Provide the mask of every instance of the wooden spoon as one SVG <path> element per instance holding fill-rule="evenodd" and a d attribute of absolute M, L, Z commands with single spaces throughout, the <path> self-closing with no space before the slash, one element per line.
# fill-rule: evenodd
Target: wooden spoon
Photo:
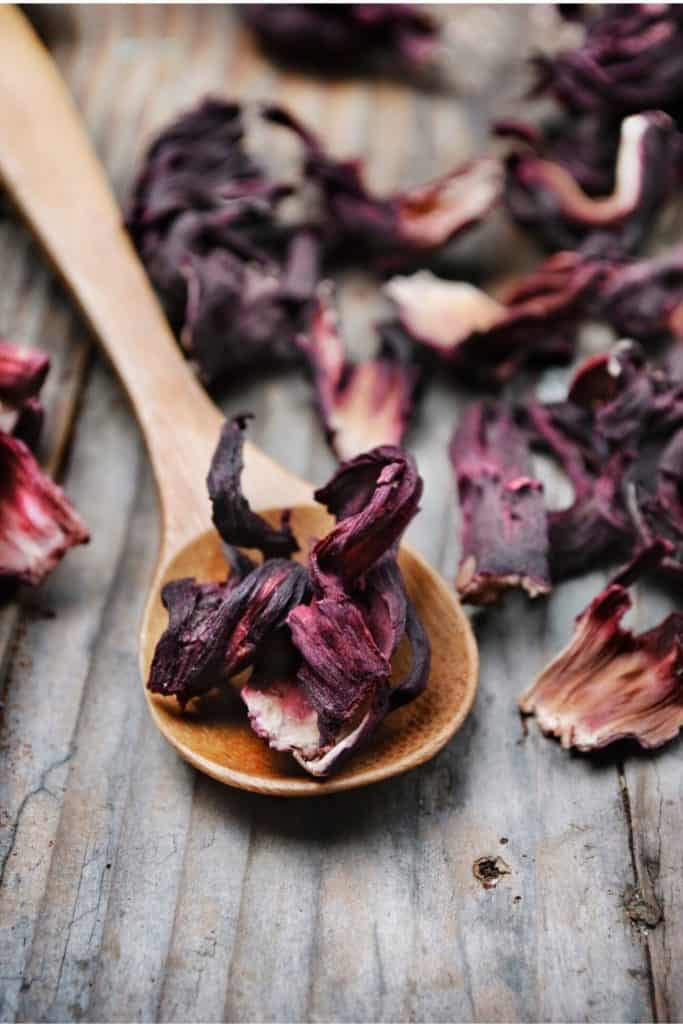
<path fill-rule="evenodd" d="M 141 674 L 146 678 L 154 647 L 167 621 L 158 594 L 164 581 L 191 574 L 201 579 L 222 579 L 226 570 L 215 531 L 211 528 L 205 479 L 223 417 L 186 366 L 121 222 L 121 215 L 73 103 L 52 60 L 18 9 L 0 7 L 0 174 L 106 350 L 126 388 L 146 440 L 158 488 L 163 528 L 159 556 L 140 631 Z M 404 546 L 399 556 L 407 587 L 428 631 L 432 646 L 432 669 L 427 693 L 386 719 L 372 742 L 350 759 L 338 773 L 322 782 L 307 776 L 288 755 L 274 753 L 250 730 L 239 699 L 208 700 L 203 710 L 181 714 L 174 700 L 146 694 L 152 716 L 164 736 L 188 762 L 221 782 L 262 793 L 291 796 L 324 794 L 377 782 L 421 764 L 442 748 L 460 726 L 473 703 L 478 673 L 478 654 L 470 626 L 451 590 L 419 556 Z M 283 507 L 293 507 L 293 527 L 303 541 L 324 534 L 331 524 L 325 509 L 313 503 L 312 486 L 282 468 L 251 444 L 245 445 L 244 491 L 253 508 L 270 511 L 274 523 Z M 408 662 L 409 652 L 400 648 L 393 669 L 400 675 Z"/>

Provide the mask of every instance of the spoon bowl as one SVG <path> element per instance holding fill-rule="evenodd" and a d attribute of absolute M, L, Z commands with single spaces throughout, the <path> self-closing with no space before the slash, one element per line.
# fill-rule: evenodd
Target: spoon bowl
<path fill-rule="evenodd" d="M 226 568 L 211 521 L 206 476 L 222 423 L 222 415 L 196 380 L 181 354 L 131 243 L 110 188 L 66 88 L 54 64 L 23 15 L 14 6 L 0 7 L 0 176 L 76 300 L 124 384 L 146 440 L 159 493 L 162 534 L 159 558 L 143 620 L 140 641 L 142 678 L 146 680 L 154 648 L 167 620 L 159 595 L 164 582 L 186 575 L 208 580 L 225 578 Z M 367 747 L 359 751 L 328 781 L 316 781 L 299 770 L 291 757 L 273 752 L 250 729 L 238 694 L 233 688 L 217 698 L 204 698 L 182 714 L 175 701 L 146 694 L 150 709 L 161 732 L 186 760 L 220 781 L 257 792 L 291 796 L 327 793 L 377 782 L 421 764 L 441 749 L 461 724 L 474 701 L 479 661 L 470 625 L 454 595 L 433 569 L 404 546 L 398 558 L 410 593 L 431 641 L 432 667 L 427 691 L 411 704 L 389 715 Z M 253 510 L 294 508 L 293 528 L 305 553 L 311 538 L 325 535 L 332 522 L 326 511 L 313 503 L 313 488 L 247 442 L 244 447 L 243 491 Z M 409 646 L 404 640 L 393 665 L 399 675 L 408 663 Z M 270 511 L 272 523 L 279 524 L 280 511 Z"/>

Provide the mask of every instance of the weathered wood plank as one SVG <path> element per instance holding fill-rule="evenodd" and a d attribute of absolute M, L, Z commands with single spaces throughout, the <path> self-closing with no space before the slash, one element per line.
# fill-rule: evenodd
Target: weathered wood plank
<path fill-rule="evenodd" d="M 659 1017 L 680 1018 L 683 1005 L 675 968 L 681 901 L 674 744 L 664 756 L 627 765 L 635 867 L 617 763 L 568 756 L 532 729 L 524 740 L 515 709 L 515 696 L 542 662 L 566 640 L 572 617 L 598 588 L 598 576 L 562 588 L 543 606 L 514 599 L 477 621 L 482 651 L 482 685 L 475 712 L 447 750 L 424 769 L 371 790 L 296 804 L 232 792 L 188 769 L 161 740 L 147 715 L 137 674 L 136 625 L 156 542 L 155 503 L 137 432 L 111 375 L 97 363 L 83 397 L 64 483 L 92 527 L 93 545 L 70 555 L 26 613 L 14 649 L 4 648 L 10 673 L 3 737 L 7 769 L 0 780 L 6 862 L 0 901 L 1 1017 L 29 1020 L 650 1020 L 650 955 Z M 315 126 L 339 156 L 367 151 L 372 184 L 384 190 L 443 171 L 481 143 L 487 120 L 520 92 L 519 62 L 538 27 L 538 15 L 526 8 L 450 12 L 453 53 L 459 56 L 458 95 L 420 95 L 395 83 L 323 82 L 277 71 L 257 53 L 232 10 L 217 7 L 74 7 L 81 42 L 58 51 L 121 199 L 148 138 L 174 112 L 210 90 L 250 98 L 277 97 Z M 65 440 L 74 399 L 60 406 L 56 396 L 80 393 L 86 337 L 21 228 L 0 225 L 0 263 L 8 272 L 0 314 L 33 342 L 49 329 L 57 355 L 49 399 L 53 434 Z M 296 373 L 233 385 L 221 398 L 226 412 L 254 409 L 254 437 L 291 468 L 321 482 L 334 465 L 310 406 L 310 386 Z M 445 447 L 463 397 L 437 381 L 409 438 L 426 482 L 422 514 L 409 530 L 411 542 L 450 578 L 457 562 L 456 514 Z M 341 314 L 354 356 L 369 354 L 374 343 L 368 326 L 383 303 L 362 273 L 347 274 L 340 289 Z M 636 880 L 661 901 L 666 919 L 644 944 L 623 910 L 623 890 Z M 495 890 L 484 890 L 471 869 L 481 856 L 501 856 L 510 868 Z M 515 249 L 508 236 L 493 233 L 484 247 L 486 257 Z M 271 155 L 284 170 L 294 157 L 284 137 L 272 143 Z M 54 606 L 58 617 L 43 622 L 38 609 Z M 12 630 L 0 618 L 0 641 Z"/>

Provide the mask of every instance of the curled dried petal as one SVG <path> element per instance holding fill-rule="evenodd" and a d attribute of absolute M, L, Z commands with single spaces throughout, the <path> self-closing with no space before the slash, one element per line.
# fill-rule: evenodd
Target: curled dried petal
<path fill-rule="evenodd" d="M 409 277 L 395 277 L 387 283 L 386 292 L 396 304 L 401 325 L 418 343 L 434 351 L 461 375 L 487 385 L 501 385 L 528 363 L 566 362 L 573 354 L 578 320 L 584 314 L 605 272 L 602 263 L 583 259 L 577 253 L 558 253 L 544 262 L 533 272 L 517 279 L 499 299 L 468 283 L 441 280 L 428 271 L 420 271 Z"/>
<path fill-rule="evenodd" d="M 667 552 L 666 542 L 659 542 L 643 552 L 598 595 L 577 619 L 574 635 L 565 649 L 545 668 L 518 702 L 523 713 L 534 714 L 543 732 L 557 736 L 565 748 L 574 747 L 583 751 L 597 749 L 621 739 L 633 739 L 646 749 L 658 747 L 674 737 L 683 725 L 683 613 L 673 613 L 652 630 L 636 635 L 621 626 L 621 619 L 632 604 L 627 588 Z"/>
<path fill-rule="evenodd" d="M 243 466 L 242 452 L 248 415 L 239 415 L 224 424 L 207 479 L 208 488 L 213 510 L 213 522 L 224 541 L 229 545 L 260 549 L 265 558 L 286 557 L 299 548 L 287 520 L 283 521 L 280 531 L 276 530 L 260 516 L 252 511 L 241 490 L 241 477 Z"/>
<path fill-rule="evenodd" d="M 347 360 L 344 344 L 338 329 L 337 317 L 326 292 L 320 292 L 317 307 L 312 317 L 309 331 L 299 337 L 299 345 L 306 354 L 314 380 L 318 408 L 331 446 L 341 460 L 349 459 L 370 447 L 385 444 L 400 445 L 411 416 L 418 379 L 417 368 L 404 361 L 388 340 L 384 340 L 377 357 L 360 364 L 352 364 Z"/>
<path fill-rule="evenodd" d="M 616 165 L 614 190 L 609 195 L 594 197 L 585 193 L 564 166 L 527 151 L 514 153 L 507 160 L 506 202 L 511 215 L 522 225 L 530 230 L 550 250 L 579 250 L 592 257 L 620 257 L 637 251 L 675 184 L 679 142 L 671 117 L 660 111 L 651 111 L 624 118 Z"/>
<path fill-rule="evenodd" d="M 47 374 L 50 362 L 48 354 L 39 350 L 22 348 L 7 341 L 0 340 L 0 429 L 21 439 L 30 447 L 34 447 L 39 437 L 43 421 L 43 410 L 38 395 Z"/>
<path fill-rule="evenodd" d="M 499 201 L 502 194 L 504 173 L 499 159 L 486 156 L 471 161 L 430 182 L 383 197 L 374 196 L 365 184 L 362 161 L 356 160 L 337 160 L 328 155 L 315 135 L 279 106 L 271 105 L 264 108 L 264 117 L 271 122 L 284 126 L 299 136 L 306 150 L 306 174 L 321 189 L 328 217 L 327 229 L 331 244 L 355 243 L 369 244 L 391 250 L 394 257 L 400 249 L 419 251 L 436 249 L 482 221 Z"/>

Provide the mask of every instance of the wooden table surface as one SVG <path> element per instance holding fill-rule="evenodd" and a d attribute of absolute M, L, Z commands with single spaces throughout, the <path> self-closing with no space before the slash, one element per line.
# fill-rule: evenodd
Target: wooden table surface
<path fill-rule="evenodd" d="M 369 790 L 303 802 L 262 798 L 223 787 L 186 766 L 158 735 L 145 709 L 136 656 L 138 622 L 158 539 L 154 489 L 140 436 L 120 388 L 24 228 L 6 215 L 0 222 L 0 332 L 49 349 L 54 363 L 46 388 L 48 415 L 42 452 L 93 531 L 90 546 L 73 551 L 45 585 L 0 612 L 0 662 L 5 686 L 0 785 L 0 1016 L 2 1020 L 337 1021 L 682 1020 L 683 864 L 679 741 L 654 756 L 571 756 L 519 720 L 514 699 L 546 659 L 566 641 L 574 617 L 605 579 L 599 574 L 562 586 L 550 600 L 531 603 L 515 596 L 476 620 L 483 664 L 475 711 L 446 751 L 422 769 Z M 51 43 L 120 197 L 125 197 L 136 163 L 153 129 L 208 90 L 248 98 L 277 97 L 318 128 L 336 154 L 366 153 L 371 181 L 378 190 L 426 179 L 482 147 L 489 117 L 510 107 L 523 84 L 522 59 L 533 43 L 558 29 L 549 7 L 445 10 L 453 90 L 432 95 L 389 81 L 320 82 L 279 71 L 259 56 L 229 8 L 85 6 L 51 12 L 73 26 Z M 324 481 L 332 467 L 303 377 L 294 374 L 234 388 L 222 398 L 226 410 L 253 409 L 255 439 L 272 455 L 310 480 Z M 462 397 L 436 382 L 408 439 L 426 481 L 424 509 L 409 531 L 412 543 L 450 579 L 457 561 L 457 523 L 446 446 Z M 358 271 L 342 281 L 342 314 L 354 353 L 369 352 L 377 284 Z M 483 240 L 475 254 L 514 266 L 523 246 L 502 228 L 497 242 Z M 485 890 L 473 874 L 473 863 L 481 857 L 501 857 L 509 869 L 495 889 Z M 651 621 L 665 608 L 661 599 L 639 593 L 637 621 Z M 276 154 L 284 164 L 293 157 L 283 139 Z M 547 376 L 543 386 L 557 389 L 566 374 Z"/>

